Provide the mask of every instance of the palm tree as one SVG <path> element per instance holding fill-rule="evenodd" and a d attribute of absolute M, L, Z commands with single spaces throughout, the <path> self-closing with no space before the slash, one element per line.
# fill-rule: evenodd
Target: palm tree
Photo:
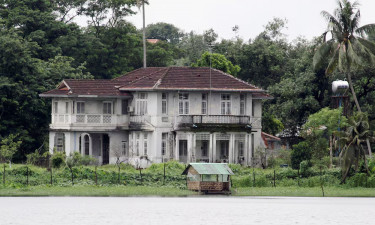
<path fill-rule="evenodd" d="M 352 165 L 354 164 L 355 168 L 355 171 L 357 171 L 359 166 L 359 161 L 362 156 L 363 158 L 368 175 L 369 171 L 367 163 L 365 151 L 361 145 L 366 142 L 369 138 L 372 138 L 372 133 L 369 129 L 369 125 L 367 115 L 364 113 L 358 112 L 353 116 L 349 118 L 348 122 L 348 126 L 345 132 L 341 131 L 336 133 L 340 138 L 338 142 L 340 142 L 345 145 L 345 146 L 340 154 L 343 160 L 342 167 L 342 183 L 344 182 L 347 176 Z"/>
<path fill-rule="evenodd" d="M 360 10 L 356 8 L 360 5 L 356 2 L 352 3 L 347 0 L 338 0 L 338 8 L 334 11 L 334 15 L 322 10 L 322 16 L 326 18 L 328 22 L 328 30 L 323 35 L 323 43 L 317 50 L 314 56 L 313 61 L 314 68 L 319 69 L 326 60 L 330 58 L 326 70 L 326 74 L 329 75 L 336 70 L 345 74 L 348 81 L 353 98 L 358 112 L 362 112 L 355 93 L 351 77 L 354 71 L 366 65 L 375 64 L 375 44 L 363 38 L 370 32 L 375 32 L 375 24 L 370 24 L 359 27 L 360 14 Z M 371 157 L 371 150 L 370 143 L 367 139 L 367 145 L 370 157 Z M 326 41 L 326 37 L 329 32 L 332 36 L 331 40 Z M 355 36 L 356 33 L 359 36 Z"/>

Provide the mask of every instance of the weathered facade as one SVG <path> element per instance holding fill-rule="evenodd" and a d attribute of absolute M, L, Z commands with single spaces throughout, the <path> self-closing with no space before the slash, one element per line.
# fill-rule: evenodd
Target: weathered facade
<path fill-rule="evenodd" d="M 164 67 L 160 68 L 142 68 L 112 80 L 63 80 L 56 89 L 39 95 L 52 99 L 52 121 L 50 125 L 50 151 L 65 151 L 67 155 L 75 151 L 95 157 L 103 164 L 115 162 L 118 156 L 123 160 L 131 160 L 145 155 L 154 162 L 160 162 L 173 159 L 186 163 L 195 162 L 221 162 L 240 163 L 246 165 L 250 164 L 256 147 L 262 142 L 261 133 L 262 99 L 271 98 L 263 90 L 218 70 L 207 68 L 173 67 Z"/>

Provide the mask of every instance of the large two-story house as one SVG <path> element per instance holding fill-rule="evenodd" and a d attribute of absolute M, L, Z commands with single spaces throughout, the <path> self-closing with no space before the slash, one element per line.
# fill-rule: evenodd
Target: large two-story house
<path fill-rule="evenodd" d="M 123 160 L 146 156 L 153 162 L 160 162 L 173 159 L 186 163 L 193 162 L 221 162 L 238 163 L 249 165 L 256 149 L 262 142 L 261 133 L 262 99 L 271 98 L 263 90 L 219 70 L 207 68 L 175 67 L 154 67 L 137 69 L 127 74 L 111 80 L 63 80 L 56 89 L 40 94 L 41 97 L 47 97 L 52 99 L 52 121 L 50 125 L 49 146 L 51 153 L 55 151 L 65 151 L 67 155 L 75 151 L 97 158 L 101 164 L 114 163 L 119 156 Z"/>

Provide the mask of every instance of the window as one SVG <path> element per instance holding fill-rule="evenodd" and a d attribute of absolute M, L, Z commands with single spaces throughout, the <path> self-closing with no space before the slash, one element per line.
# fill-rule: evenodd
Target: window
<path fill-rule="evenodd" d="M 245 115 L 246 103 L 246 96 L 243 94 L 241 94 L 240 97 L 240 115 Z"/>
<path fill-rule="evenodd" d="M 167 100 L 167 93 L 162 93 L 162 114 L 167 114 L 168 107 Z"/>
<path fill-rule="evenodd" d="M 139 140 L 137 140 L 136 143 L 136 156 L 139 156 Z"/>
<path fill-rule="evenodd" d="M 54 102 L 54 105 L 53 110 L 54 114 L 58 114 L 58 102 Z"/>
<path fill-rule="evenodd" d="M 68 114 L 69 112 L 69 102 L 65 102 L 65 114 Z"/>
<path fill-rule="evenodd" d="M 224 115 L 230 115 L 231 113 L 231 98 L 230 94 L 222 94 L 221 97 L 221 114 Z"/>
<path fill-rule="evenodd" d="M 244 143 L 243 142 L 239 142 L 238 149 L 239 147 L 239 157 L 243 157 L 244 155 Z"/>
<path fill-rule="evenodd" d="M 104 102 L 103 105 L 103 114 L 112 114 L 112 103 L 110 102 Z"/>
<path fill-rule="evenodd" d="M 126 147 L 127 143 L 126 141 L 122 141 L 121 147 L 122 153 L 123 156 L 127 156 L 128 155 L 127 152 L 127 145 Z"/>
<path fill-rule="evenodd" d="M 63 133 L 56 133 L 55 135 L 54 146 L 56 149 L 56 151 L 60 152 L 65 151 L 65 134 Z"/>
<path fill-rule="evenodd" d="M 136 114 L 139 115 L 143 115 L 147 114 L 147 93 L 138 93 L 138 99 L 136 101 Z"/>
<path fill-rule="evenodd" d="M 166 155 L 167 147 L 167 143 L 168 133 L 162 133 L 162 145 L 161 152 L 162 156 Z"/>
<path fill-rule="evenodd" d="M 140 146 L 139 143 L 140 139 L 139 141 L 140 137 L 140 133 L 138 131 L 136 134 L 136 154 L 138 157 L 140 152 L 139 150 Z"/>
<path fill-rule="evenodd" d="M 202 95 L 202 103 L 201 110 L 201 114 L 206 115 L 207 113 L 207 94 L 205 93 L 203 94 Z"/>
<path fill-rule="evenodd" d="M 127 115 L 128 113 L 128 100 L 122 100 L 122 115 Z"/>
<path fill-rule="evenodd" d="M 229 154 L 229 141 L 222 141 L 220 142 L 221 156 L 223 158 L 228 158 Z"/>
<path fill-rule="evenodd" d="M 84 114 L 85 112 L 85 102 L 77 102 L 77 114 Z"/>
<path fill-rule="evenodd" d="M 185 93 L 179 93 L 179 114 L 182 115 L 188 115 L 189 113 L 189 94 Z"/>
<path fill-rule="evenodd" d="M 144 144 L 144 150 L 143 148 L 144 152 L 144 155 L 147 155 L 148 153 L 148 134 L 147 133 L 143 133 L 145 134 L 142 136 L 144 136 L 143 140 Z"/>
<path fill-rule="evenodd" d="M 208 156 L 208 141 L 202 141 L 202 145 L 201 148 L 202 152 L 202 156 L 204 157 Z"/>

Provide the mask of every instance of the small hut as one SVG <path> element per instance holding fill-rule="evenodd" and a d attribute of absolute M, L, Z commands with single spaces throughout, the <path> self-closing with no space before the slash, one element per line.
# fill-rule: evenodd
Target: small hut
<path fill-rule="evenodd" d="M 234 175 L 232 171 L 228 166 L 228 164 L 224 163 L 190 163 L 187 167 L 182 174 L 187 176 L 187 186 L 189 190 L 191 190 L 208 193 L 230 193 L 230 175 Z"/>

